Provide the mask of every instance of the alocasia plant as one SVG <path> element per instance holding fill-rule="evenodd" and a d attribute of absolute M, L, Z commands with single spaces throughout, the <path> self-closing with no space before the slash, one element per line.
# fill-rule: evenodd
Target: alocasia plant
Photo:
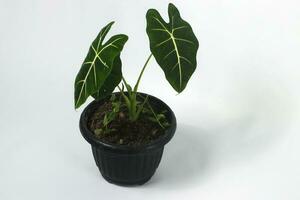
<path fill-rule="evenodd" d="M 137 120 L 147 101 L 147 97 L 141 102 L 137 101 L 139 84 L 144 71 L 151 57 L 154 56 L 157 62 L 164 72 L 166 78 L 173 88 L 179 93 L 183 91 L 196 68 L 196 56 L 199 44 L 197 39 L 193 32 L 192 28 L 187 22 L 182 19 L 178 10 L 174 5 L 170 3 L 168 9 L 169 19 L 169 23 L 165 22 L 157 10 L 153 9 L 149 9 L 146 15 L 147 25 L 146 31 L 149 37 L 151 53 L 142 69 L 137 81 L 133 88 L 128 84 L 126 80 L 122 75 L 120 54 L 128 38 L 125 34 L 114 35 L 104 43 L 105 37 L 113 24 L 113 21 L 103 28 L 91 45 L 88 53 L 75 80 L 75 108 L 80 107 L 90 95 L 98 101 L 99 100 L 111 94 L 117 87 L 120 91 L 128 110 L 128 114 L 131 121 Z M 127 93 L 124 92 L 124 84 L 127 91 Z M 122 80 L 122 87 L 118 86 Z"/>

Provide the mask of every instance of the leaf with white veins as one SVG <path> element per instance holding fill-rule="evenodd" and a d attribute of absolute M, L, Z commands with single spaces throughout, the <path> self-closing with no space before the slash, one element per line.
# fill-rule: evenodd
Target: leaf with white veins
<path fill-rule="evenodd" d="M 102 29 L 96 38 L 91 45 L 88 53 L 75 80 L 75 108 L 80 107 L 86 100 L 89 96 L 94 94 L 99 91 L 111 73 L 114 66 L 114 61 L 120 54 L 122 50 L 124 45 L 128 39 L 127 35 L 121 34 L 112 36 L 108 41 L 103 44 L 103 40 L 110 29 L 113 23 L 112 21 Z"/>
<path fill-rule="evenodd" d="M 193 32 L 192 27 L 185 21 L 181 18 L 178 9 L 174 5 L 170 3 L 168 9 L 169 23 L 165 22 L 157 10 L 153 9 L 149 9 L 146 16 L 147 22 L 147 29 L 146 29 L 150 42 L 150 47 L 151 51 L 155 58 L 157 62 L 163 70 L 167 79 L 173 88 L 178 92 L 182 92 L 185 88 L 191 76 L 195 70 L 197 64 L 196 60 L 196 56 L 199 44 L 197 39 Z"/>

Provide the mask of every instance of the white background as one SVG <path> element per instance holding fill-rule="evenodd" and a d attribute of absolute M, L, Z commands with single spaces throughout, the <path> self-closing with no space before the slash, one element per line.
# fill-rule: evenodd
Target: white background
<path fill-rule="evenodd" d="M 300 0 L 192 0 L 172 1 L 179 7 L 182 17 L 190 23 L 199 39 L 198 66 L 185 91 L 179 95 L 168 85 L 161 70 L 153 58 L 142 79 L 141 91 L 155 95 L 169 104 L 177 116 L 178 128 L 174 138 L 166 147 L 162 162 L 153 178 L 145 185 L 138 187 L 121 187 L 109 184 L 103 180 L 94 162 L 89 144 L 81 137 L 78 126 L 79 117 L 84 106 L 75 112 L 73 105 L 73 82 L 90 44 L 102 27 L 112 20 L 116 21 L 110 34 L 124 33 L 130 36 L 122 55 L 124 74 L 131 83 L 135 81 L 143 63 L 149 54 L 148 38 L 145 32 L 145 14 L 148 8 L 157 8 L 166 18 L 168 1 L 114 0 L 98 1 L 52 0 L 30 1 L 0 0 L 0 7 L 0 200 L 67 199 L 75 200 L 90 199 L 128 199 L 132 200 L 151 199 L 259 200 L 300 200 L 300 117 L 299 113 L 300 55 Z"/>

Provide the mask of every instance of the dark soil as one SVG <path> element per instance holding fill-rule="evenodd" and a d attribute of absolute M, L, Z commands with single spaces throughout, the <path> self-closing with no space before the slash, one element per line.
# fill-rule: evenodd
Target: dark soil
<path fill-rule="evenodd" d="M 125 107 L 120 109 L 120 111 L 116 118 L 108 125 L 109 131 L 104 132 L 98 130 L 104 130 L 103 123 L 104 115 L 112 110 L 112 104 L 108 101 L 103 104 L 99 107 L 93 112 L 88 120 L 88 127 L 95 135 L 98 139 L 106 143 L 110 143 L 114 144 L 131 146 L 135 147 L 140 146 L 151 143 L 152 141 L 157 139 L 165 133 L 165 131 L 157 122 L 149 120 L 147 114 L 142 113 L 137 121 L 133 122 L 130 121 Z"/>

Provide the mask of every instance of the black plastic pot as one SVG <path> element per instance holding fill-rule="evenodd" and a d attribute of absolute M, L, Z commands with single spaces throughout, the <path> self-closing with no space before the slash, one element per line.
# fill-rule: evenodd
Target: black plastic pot
<path fill-rule="evenodd" d="M 105 143 L 96 138 L 92 132 L 87 128 L 87 122 L 90 115 L 94 110 L 110 98 L 108 97 L 99 101 L 93 101 L 86 107 L 81 115 L 80 122 L 80 130 L 83 136 L 91 145 L 94 158 L 97 165 L 102 175 L 108 182 L 120 185 L 138 185 L 143 184 L 151 178 L 155 172 L 161 160 L 165 144 L 168 143 L 175 133 L 176 127 L 176 119 L 172 110 L 164 102 L 157 98 L 149 95 L 149 101 L 153 108 L 167 110 L 166 117 L 171 124 L 170 127 L 165 130 L 165 134 L 156 140 L 144 146 L 134 147 Z M 147 94 L 142 93 L 138 93 L 144 96 Z"/>

